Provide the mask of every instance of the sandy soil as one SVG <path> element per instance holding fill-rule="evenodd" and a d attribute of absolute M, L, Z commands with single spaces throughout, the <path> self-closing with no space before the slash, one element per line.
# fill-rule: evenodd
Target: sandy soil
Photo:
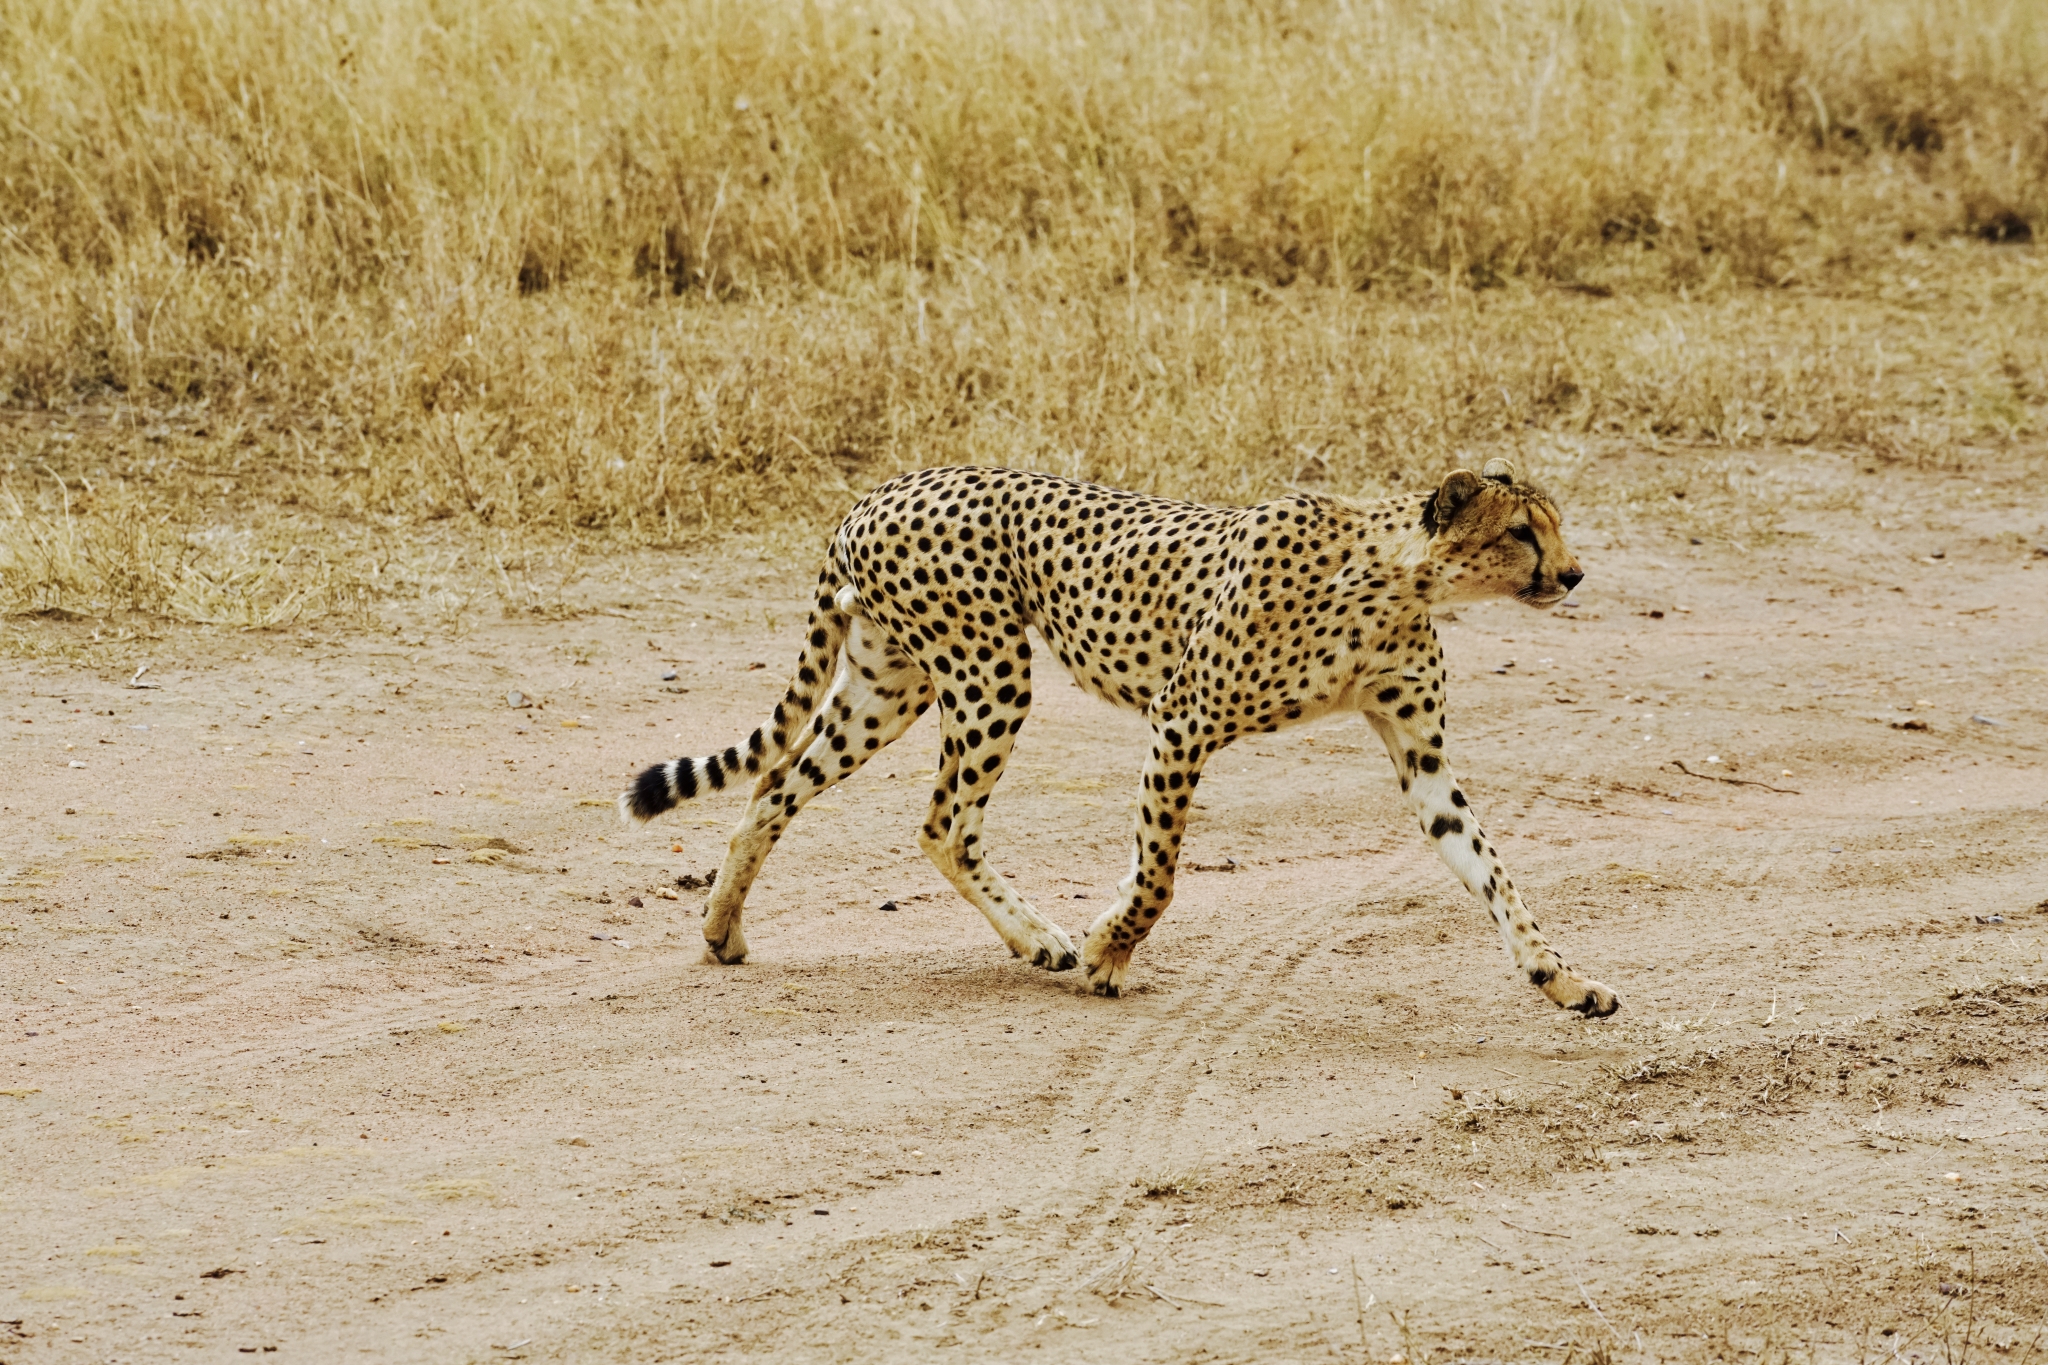
<path fill-rule="evenodd" d="M 1756 544 L 1688 535 L 1656 508 L 1578 514 L 1582 607 L 1545 615 L 1498 603 L 1447 620 L 1455 763 L 1541 918 L 1571 960 L 1623 993 L 1622 1014 L 1598 1025 L 1558 1012 L 1512 975 L 1494 935 L 1403 815 L 1384 758 L 1355 719 L 1245 744 L 1211 767 L 1178 901 L 1115 1002 L 1014 961 L 917 853 L 913 835 L 936 741 L 929 722 L 800 820 L 751 897 L 746 967 L 703 965 L 695 878 L 716 868 L 738 797 L 718 796 L 642 832 L 622 829 L 609 799 L 640 764 L 742 736 L 782 689 L 811 562 L 647 556 L 585 586 L 573 614 L 382 637 L 178 635 L 100 667 L 6 663 L 0 862 L 0 1362 L 230 1359 L 1361 1360 L 2029 1359 L 2048 1299 L 2048 899 L 2048 554 L 2040 487 L 1993 475 L 1878 473 L 1802 456 L 1857 496 L 1787 516 Z M 989 817 L 996 861 L 1074 932 L 1118 877 L 1143 726 L 1049 680 Z M 93 622 L 49 623 L 51 641 L 82 640 Z"/>

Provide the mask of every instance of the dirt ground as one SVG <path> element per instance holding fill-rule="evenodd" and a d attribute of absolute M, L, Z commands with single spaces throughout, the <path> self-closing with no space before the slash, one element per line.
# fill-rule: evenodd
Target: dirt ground
<path fill-rule="evenodd" d="M 1691 534 L 1673 507 L 1566 508 L 1589 578 L 1569 610 L 1487 604 L 1446 619 L 1454 763 L 1532 904 L 1568 959 L 1622 993 L 1616 1019 L 1587 1024 L 1514 978 L 1494 933 L 1413 828 L 1371 733 L 1351 719 L 1242 744 L 1211 765 L 1178 899 L 1115 1002 L 1015 961 L 918 853 L 914 835 L 937 739 L 929 721 L 798 821 L 751 897 L 745 967 L 704 965 L 698 914 L 740 797 L 720 794 L 641 831 L 621 827 L 610 797 L 646 761 L 725 746 L 754 726 L 784 687 L 813 558 L 641 556 L 582 583 L 564 613 L 371 635 L 181 633 L 95 653 L 87 620 L 35 626 L 91 663 L 7 661 L 0 798 L 0 1361 L 309 1360 L 1548 1360 L 2025 1361 L 2048 1348 L 2048 771 L 2048 498 L 2020 466 L 1923 473 L 1806 452 L 1760 465 L 1805 491 L 1755 537 Z M 1119 877 L 1144 726 L 1049 678 L 988 819 L 994 860 L 1077 935 Z"/>

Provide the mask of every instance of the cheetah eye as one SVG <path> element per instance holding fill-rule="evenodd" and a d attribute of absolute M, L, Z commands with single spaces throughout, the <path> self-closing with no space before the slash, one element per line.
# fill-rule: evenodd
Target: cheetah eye
<path fill-rule="evenodd" d="M 1525 525 L 1519 525 L 1509 528 L 1509 534 L 1515 539 L 1531 546 L 1535 545 L 1537 537 L 1532 527 Z"/>

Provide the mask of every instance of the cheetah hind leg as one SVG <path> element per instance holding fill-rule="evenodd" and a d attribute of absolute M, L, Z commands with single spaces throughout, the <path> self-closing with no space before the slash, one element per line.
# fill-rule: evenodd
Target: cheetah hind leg
<path fill-rule="evenodd" d="M 761 779 L 732 839 L 709 900 L 703 932 L 707 943 L 706 961 L 738 966 L 748 951 L 741 924 L 745 898 L 764 861 L 801 808 L 820 793 L 848 777 L 907 730 L 930 704 L 931 688 L 923 670 L 866 624 L 857 621 L 845 644 L 845 663 L 809 727 L 811 741 L 800 750 L 794 748 Z"/>
<path fill-rule="evenodd" d="M 931 805 L 919 840 L 928 857 L 967 901 L 982 913 L 1014 955 L 1054 973 L 1074 968 L 1078 957 L 1070 937 L 1014 891 L 989 864 L 982 837 L 984 808 L 1012 748 L 1022 714 L 1005 724 L 1005 733 L 985 735 L 949 715 L 942 723 L 944 745 Z"/>

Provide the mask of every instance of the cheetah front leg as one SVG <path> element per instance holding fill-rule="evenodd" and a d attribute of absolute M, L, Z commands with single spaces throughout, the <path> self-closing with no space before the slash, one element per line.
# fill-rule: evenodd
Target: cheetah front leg
<path fill-rule="evenodd" d="M 1544 937 L 1503 866 L 1441 753 L 1442 733 L 1437 727 L 1410 723 L 1368 711 L 1367 718 L 1386 746 L 1412 809 L 1443 861 L 1485 906 L 1496 923 L 1515 967 L 1557 1005 L 1594 1018 L 1610 1016 L 1620 1007 L 1618 997 L 1606 986 L 1573 973 Z"/>

